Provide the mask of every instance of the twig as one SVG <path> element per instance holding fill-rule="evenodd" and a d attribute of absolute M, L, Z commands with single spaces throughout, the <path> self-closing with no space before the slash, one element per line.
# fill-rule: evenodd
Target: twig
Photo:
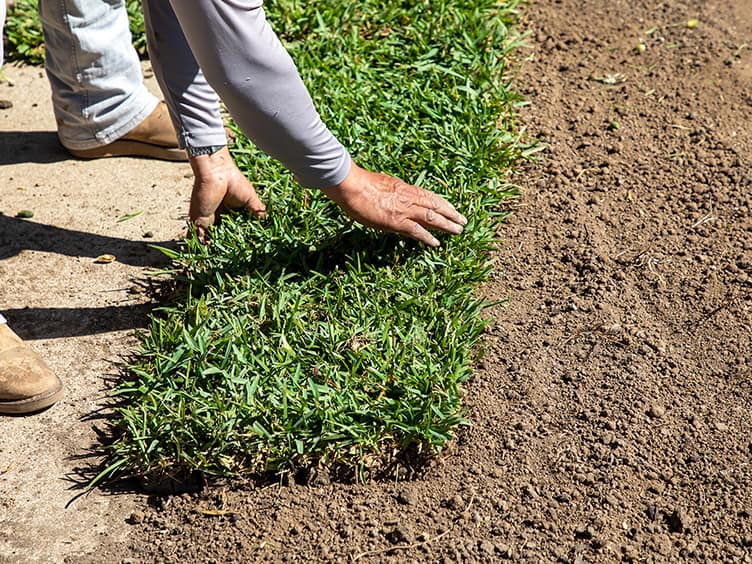
<path fill-rule="evenodd" d="M 445 531 L 436 536 L 417 543 L 398 545 L 381 549 L 376 549 L 360 553 L 353 558 L 353 561 L 357 561 L 361 558 L 390 552 L 396 550 L 408 550 L 420 547 L 439 540 L 450 533 L 459 520 L 459 516 L 454 518 L 451 526 Z M 466 513 L 472 505 L 475 498 L 475 493 L 474 491 L 466 508 L 462 511 L 460 515 Z"/>
<path fill-rule="evenodd" d="M 233 510 L 220 510 L 222 509 L 217 510 L 209 509 L 198 508 L 197 511 L 203 515 L 208 516 L 218 516 L 235 515 L 238 513 Z"/>
<path fill-rule="evenodd" d="M 690 225 L 690 229 L 693 229 L 703 224 L 713 220 L 718 219 L 717 218 L 713 216 L 712 212 L 710 212 L 707 214 L 702 218 L 696 222 L 691 226 Z"/>

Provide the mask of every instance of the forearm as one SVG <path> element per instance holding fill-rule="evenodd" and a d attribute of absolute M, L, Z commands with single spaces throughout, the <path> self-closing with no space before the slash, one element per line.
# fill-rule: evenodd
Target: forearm
<path fill-rule="evenodd" d="M 284 164 L 304 186 L 325 187 L 339 184 L 349 174 L 351 163 L 349 154 L 322 122 L 292 60 L 266 21 L 260 1 L 230 2 L 219 0 L 173 0 L 172 5 L 189 44 L 205 75 L 245 134 L 261 149 Z"/>

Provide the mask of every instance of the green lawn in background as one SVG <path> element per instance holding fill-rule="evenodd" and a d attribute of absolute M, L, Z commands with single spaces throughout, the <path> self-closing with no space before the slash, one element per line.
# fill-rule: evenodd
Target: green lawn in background
<path fill-rule="evenodd" d="M 178 476 L 195 469 L 209 475 L 234 475 L 268 471 L 295 471 L 317 463 L 362 477 L 392 471 L 404 456 L 439 453 L 464 421 L 462 384 L 470 377 L 482 330 L 484 302 L 474 292 L 491 271 L 490 254 L 505 200 L 516 193 L 507 180 L 514 162 L 526 152 L 513 130 L 513 113 L 519 98 L 511 91 L 507 60 L 516 43 L 517 0 L 317 1 L 266 1 L 267 17 L 288 47 L 324 119 L 361 165 L 390 173 L 445 195 L 470 221 L 463 236 L 440 236 L 442 247 L 436 250 L 353 224 L 320 193 L 300 188 L 287 172 L 240 137 L 233 150 L 237 162 L 256 185 L 269 209 L 265 222 L 235 213 L 214 230 L 210 248 L 192 238 L 170 253 L 179 290 L 172 301 L 157 311 L 123 383 L 118 387 L 114 442 L 106 447 L 110 465 L 103 475 Z"/>

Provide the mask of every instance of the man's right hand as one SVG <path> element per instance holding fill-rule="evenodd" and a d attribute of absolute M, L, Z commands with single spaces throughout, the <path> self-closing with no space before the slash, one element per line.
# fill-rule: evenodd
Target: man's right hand
<path fill-rule="evenodd" d="M 333 187 L 322 189 L 322 192 L 339 205 L 347 215 L 366 226 L 407 236 L 434 247 L 439 246 L 439 242 L 427 229 L 431 229 L 459 235 L 467 223 L 467 219 L 442 197 L 432 192 L 407 183 L 397 178 L 385 174 L 370 172 L 353 163 L 349 174 L 341 184 Z"/>

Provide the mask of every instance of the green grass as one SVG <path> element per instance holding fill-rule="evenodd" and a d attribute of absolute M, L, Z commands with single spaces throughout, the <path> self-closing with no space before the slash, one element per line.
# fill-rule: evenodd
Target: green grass
<path fill-rule="evenodd" d="M 484 324 L 484 303 L 474 291 L 493 269 L 489 259 L 504 201 L 516 193 L 506 180 L 515 160 L 525 152 L 512 127 L 514 108 L 519 101 L 510 88 L 506 59 L 518 40 L 510 28 L 516 18 L 516 0 L 432 0 L 418 2 L 277 0 L 265 3 L 268 16 L 288 46 L 327 123 L 362 165 L 395 174 L 445 195 L 471 220 L 462 236 L 440 236 L 442 248 L 434 249 L 355 225 L 318 192 L 301 189 L 284 169 L 241 139 L 233 151 L 239 165 L 256 184 L 269 208 L 265 222 L 235 213 L 213 230 L 210 248 L 191 238 L 171 254 L 180 291 L 154 315 L 139 352 L 117 394 L 115 441 L 107 447 L 109 466 L 102 475 L 180 476 L 195 469 L 209 475 L 235 475 L 267 471 L 292 472 L 316 464 L 339 469 L 361 478 L 392 471 L 404 455 L 433 455 L 441 450 L 465 421 L 462 384 L 470 378 Z"/>
<path fill-rule="evenodd" d="M 5 58 L 10 61 L 19 61 L 34 65 L 38 65 L 44 63 L 44 39 L 38 13 L 37 0 L 17 0 L 8 11 L 4 33 L 6 47 Z M 140 0 L 127 0 L 126 4 L 134 46 L 142 58 L 146 56 L 146 39 L 144 33 L 143 15 Z"/>

